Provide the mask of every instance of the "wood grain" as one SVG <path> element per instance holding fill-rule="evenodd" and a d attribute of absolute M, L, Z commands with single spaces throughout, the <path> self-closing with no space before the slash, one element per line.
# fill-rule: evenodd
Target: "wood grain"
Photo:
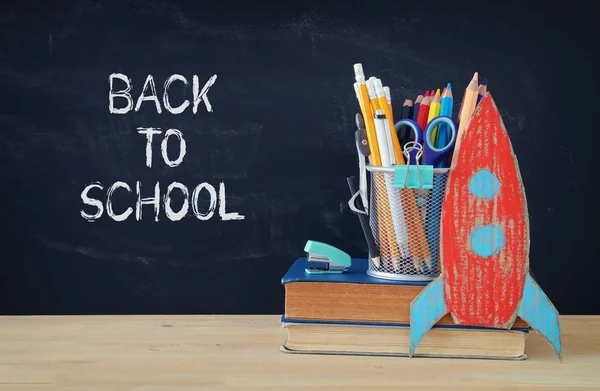
<path fill-rule="evenodd" d="M 600 316 L 567 316 L 561 318 L 565 351 L 563 365 L 556 359 L 552 350 L 544 340 L 534 333 L 528 337 L 526 346 L 527 360 L 518 362 L 501 361 L 343 356 L 287 355 L 279 351 L 286 334 L 280 324 L 278 315 L 266 316 L 128 316 L 0 317 L 0 390 L 12 391 L 65 390 L 192 391 L 255 390 L 266 391 L 305 390 L 396 391 L 400 385 L 411 390 L 426 390 L 436 388 L 447 390 L 569 390 L 574 389 L 599 390 L 600 384 Z"/>

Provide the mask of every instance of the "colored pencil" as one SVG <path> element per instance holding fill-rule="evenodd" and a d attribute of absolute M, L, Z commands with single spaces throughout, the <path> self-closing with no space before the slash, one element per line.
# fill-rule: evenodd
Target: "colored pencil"
<path fill-rule="evenodd" d="M 446 116 L 452 118 L 453 101 L 452 88 L 449 82 L 442 97 L 440 112 L 440 116 Z M 446 146 L 450 140 L 450 130 L 448 124 L 440 124 L 438 131 L 438 137 L 436 143 L 436 148 L 442 148 Z M 439 160 L 435 168 L 444 168 L 448 163 L 447 157 Z"/>
<path fill-rule="evenodd" d="M 431 101 L 429 113 L 427 123 L 431 122 L 436 117 L 440 116 L 441 102 L 441 96 L 439 88 L 435 94 Z M 436 145 L 438 126 L 436 126 L 432 133 L 432 145 Z M 422 130 L 425 131 L 425 129 Z"/>
<path fill-rule="evenodd" d="M 400 142 L 402 146 L 411 141 L 411 130 L 407 125 L 403 125 L 398 127 L 398 135 Z M 402 109 L 401 114 L 401 119 L 412 119 L 413 102 L 409 99 L 405 99 Z"/>
<path fill-rule="evenodd" d="M 415 100 L 413 110 L 413 114 L 410 119 L 411 119 L 416 122 L 418 118 L 418 114 L 420 106 L 421 103 L 424 97 L 424 95 L 423 93 L 419 93 L 419 94 Z"/>
<path fill-rule="evenodd" d="M 463 135 L 470 119 L 475 109 L 477 101 L 478 89 L 478 74 L 479 73 L 475 72 L 472 79 L 468 85 L 465 91 L 462 102 L 461 109 L 459 116 L 459 126 L 455 149 L 458 149 Z"/>
<path fill-rule="evenodd" d="M 423 99 L 419 108 L 419 112 L 418 116 L 417 121 L 421 129 L 421 131 L 424 131 L 427 123 L 427 119 L 429 114 L 431 98 L 429 92 L 430 91 L 427 91 Z"/>

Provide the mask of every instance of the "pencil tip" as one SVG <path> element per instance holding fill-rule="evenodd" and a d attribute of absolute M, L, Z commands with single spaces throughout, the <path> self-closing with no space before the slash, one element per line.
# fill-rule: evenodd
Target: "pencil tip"
<path fill-rule="evenodd" d="M 478 80 L 478 72 L 475 72 L 473 76 L 473 80 Z"/>
<path fill-rule="evenodd" d="M 436 96 L 440 96 L 440 89 L 438 88 L 436 92 Z"/>
<path fill-rule="evenodd" d="M 428 90 L 426 90 L 424 97 L 428 97 L 430 94 Z"/>
<path fill-rule="evenodd" d="M 446 89 L 450 90 L 451 89 L 451 85 L 450 81 L 447 85 Z"/>
<path fill-rule="evenodd" d="M 481 84 L 487 86 L 488 80 L 487 82 L 487 78 L 484 78 L 481 82 Z"/>

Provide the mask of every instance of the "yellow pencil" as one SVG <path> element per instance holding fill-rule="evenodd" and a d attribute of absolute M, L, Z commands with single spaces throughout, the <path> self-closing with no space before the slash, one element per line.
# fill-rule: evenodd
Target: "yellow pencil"
<path fill-rule="evenodd" d="M 388 102 L 384 88 L 380 79 L 376 79 L 374 83 L 377 97 L 381 108 L 384 112 L 385 116 L 388 121 L 391 132 L 391 136 L 393 147 L 394 157 L 395 158 L 391 160 L 396 164 L 402 165 L 406 163 L 403 156 L 401 147 L 395 127 L 393 116 L 393 112 L 392 108 L 391 103 Z M 391 94 L 390 99 L 391 101 Z"/>
<path fill-rule="evenodd" d="M 370 77 L 366 82 L 367 89 L 371 105 L 371 108 L 374 114 L 376 110 L 381 109 L 379 101 L 376 95 L 374 83 L 375 77 Z"/>
<path fill-rule="evenodd" d="M 391 257 L 392 262 L 396 262 L 402 257 L 393 227 L 388 227 L 386 223 L 391 217 L 391 212 L 387 190 L 385 186 L 385 181 L 383 181 L 379 189 L 381 197 L 377 199 L 378 207 L 379 230 L 388 238 L 381 241 L 387 244 L 387 248 L 390 252 L 386 254 L 386 249 L 384 245 L 381 252 L 383 256 L 388 255 Z M 371 106 L 373 113 L 380 109 L 380 103 L 377 97 L 374 83 L 376 79 L 375 77 L 370 77 L 366 82 L 367 90 L 369 95 Z M 382 163 L 388 155 L 391 158 L 390 150 L 383 150 L 379 147 L 381 159 Z M 384 174 L 375 174 L 383 179 Z M 387 156 L 383 156 L 385 153 Z"/>
<path fill-rule="evenodd" d="M 441 103 L 441 96 L 440 91 L 441 90 L 437 89 L 436 93 L 431 102 L 430 107 L 427 123 L 431 122 L 432 120 L 440 115 Z M 436 126 L 432 133 L 432 137 L 431 141 L 433 146 L 437 145 L 436 144 L 438 127 Z M 424 133 L 426 129 L 422 129 Z"/>
<path fill-rule="evenodd" d="M 358 63 L 354 65 L 355 77 L 360 98 L 361 107 L 367 132 L 367 140 L 369 144 L 372 157 L 371 161 L 374 166 L 381 166 L 382 164 L 380 152 L 374 124 L 374 111 L 369 94 L 369 91 L 362 64 Z M 379 242 L 381 259 L 389 261 L 400 258 L 400 252 L 396 242 L 394 232 L 389 230 L 386 226 L 385 221 L 391 214 L 389 203 L 387 201 L 387 193 L 385 187 L 377 186 L 377 196 L 376 196 Z M 379 173 L 374 173 L 373 178 L 377 185 L 377 179 L 384 176 Z"/>
<path fill-rule="evenodd" d="M 418 208 L 413 194 L 412 189 L 404 189 L 404 191 L 400 191 L 401 201 L 406 226 L 407 224 L 408 243 L 410 251 L 410 255 L 417 270 L 422 270 L 421 262 L 425 262 L 430 267 L 431 257 L 423 225 L 419 215 Z M 396 164 L 404 165 L 405 161 L 395 127 L 393 117 L 393 113 L 389 88 L 383 87 L 381 80 L 374 78 L 373 82 L 379 105 L 388 119 Z"/>

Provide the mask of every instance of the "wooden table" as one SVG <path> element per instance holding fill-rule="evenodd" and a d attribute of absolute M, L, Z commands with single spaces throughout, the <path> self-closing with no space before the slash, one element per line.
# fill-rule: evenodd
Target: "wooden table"
<path fill-rule="evenodd" d="M 0 317 L 0 390 L 123 390 L 142 391 L 257 390 L 266 391 L 342 389 L 346 391 L 398 390 L 400 385 L 410 390 L 471 390 L 498 389 L 541 390 L 600 389 L 600 316 L 565 316 L 560 319 L 563 329 L 564 360 L 562 364 L 554 355 L 551 348 L 539 335 L 533 333 L 528 337 L 525 361 L 500 361 L 346 356 L 292 355 L 280 352 L 279 347 L 286 337 L 277 316 L 72 316 L 50 317 Z"/>

